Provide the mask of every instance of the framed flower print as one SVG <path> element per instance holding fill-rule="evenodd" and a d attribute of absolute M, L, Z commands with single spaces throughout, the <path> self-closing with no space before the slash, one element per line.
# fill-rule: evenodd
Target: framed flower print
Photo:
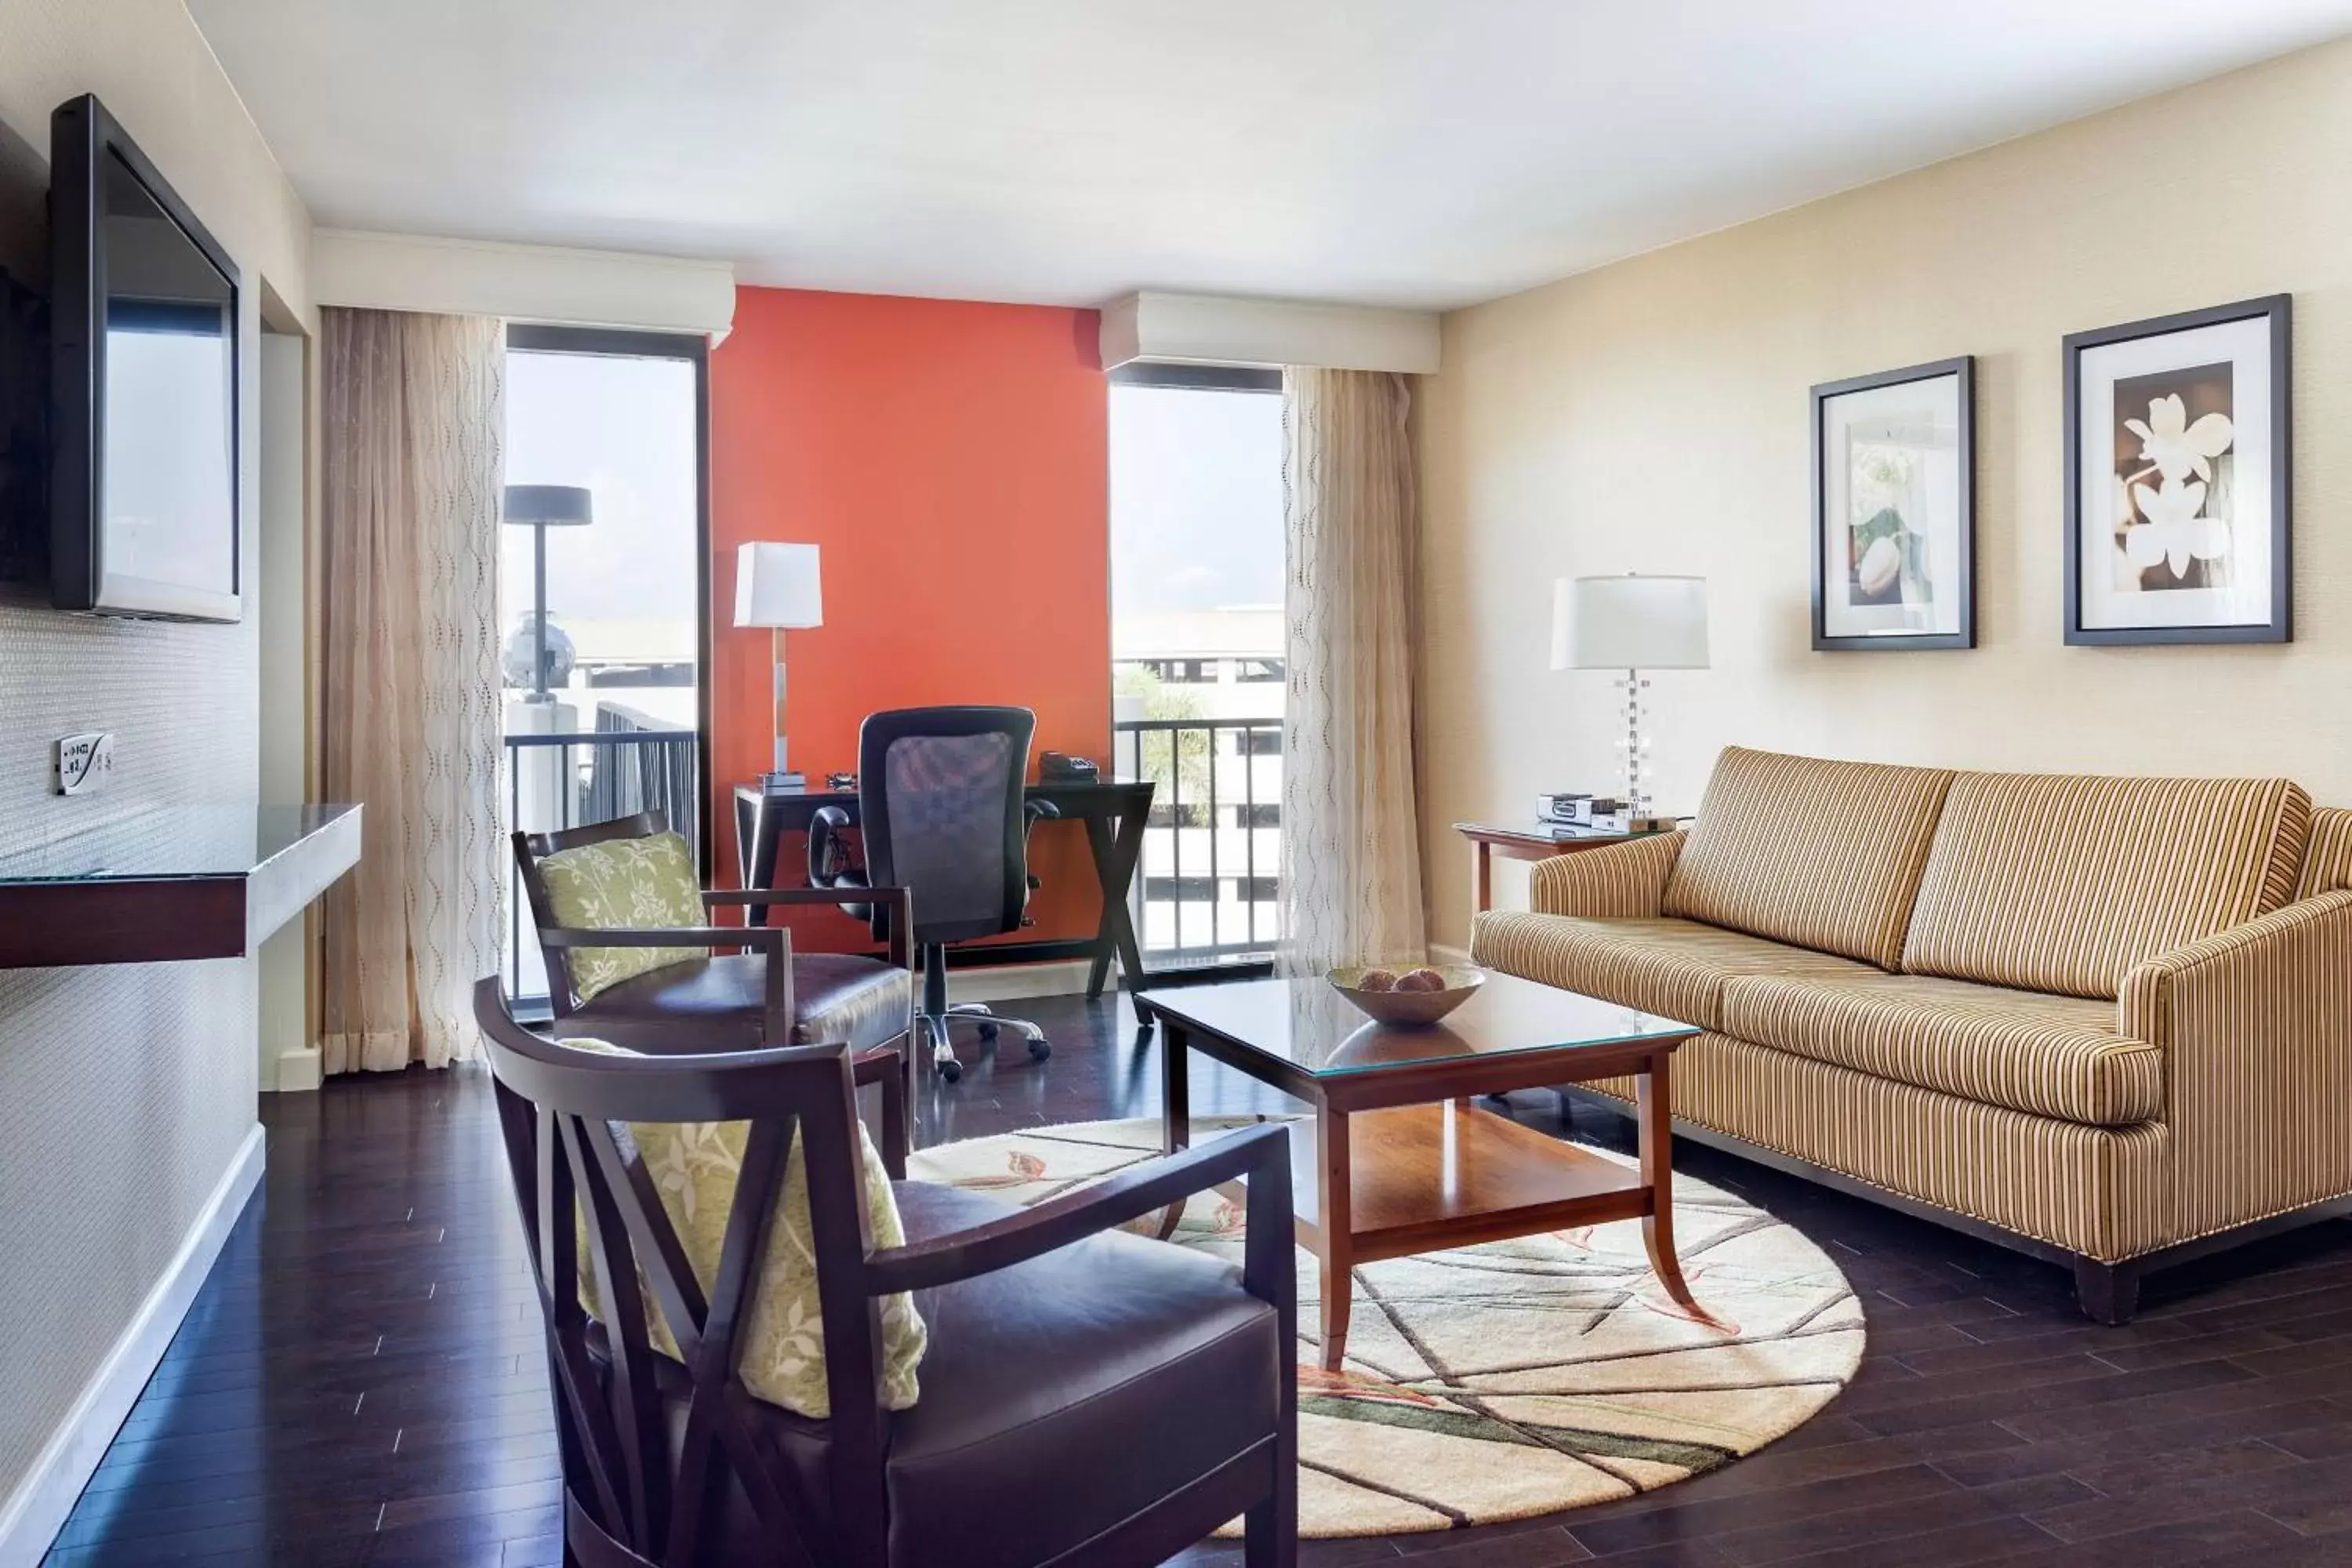
<path fill-rule="evenodd" d="M 2283 295 L 2068 336 L 2064 341 L 2066 643 L 2076 645 L 2284 642 L 2291 639 L 2290 298 Z"/>
<path fill-rule="evenodd" d="M 1814 386 L 1811 390 L 1812 474 L 1812 647 L 1818 650 L 1949 649 L 1974 647 L 1973 359 L 1962 357 Z"/>

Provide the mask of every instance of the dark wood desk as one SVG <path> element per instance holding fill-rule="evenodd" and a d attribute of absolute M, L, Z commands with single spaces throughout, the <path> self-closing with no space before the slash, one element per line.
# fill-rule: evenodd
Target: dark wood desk
<path fill-rule="evenodd" d="M 34 843 L 0 857 L 0 969 L 204 960 L 250 954 L 359 861 L 363 807 L 356 803 L 305 805 L 194 805 L 152 807 L 83 832 Z"/>
<path fill-rule="evenodd" d="M 1123 781 L 1030 783 L 1024 798 L 1052 804 L 1061 815 L 1057 820 L 1078 823 L 1086 831 L 1102 900 L 1101 918 L 1094 936 L 967 945 L 948 950 L 951 965 L 1039 962 L 1084 957 L 1090 961 L 1087 996 L 1100 996 L 1116 958 L 1130 992 L 1142 988 L 1145 972 L 1127 903 L 1141 849 L 1154 788 L 1150 780 Z M 858 796 L 855 791 L 765 792 L 754 785 L 737 785 L 734 797 L 740 872 L 745 889 L 774 888 L 779 841 L 785 832 L 806 833 L 817 811 L 829 805 L 845 809 L 854 826 L 859 818 Z M 753 925 L 765 921 L 766 906 L 751 906 L 746 915 Z"/>

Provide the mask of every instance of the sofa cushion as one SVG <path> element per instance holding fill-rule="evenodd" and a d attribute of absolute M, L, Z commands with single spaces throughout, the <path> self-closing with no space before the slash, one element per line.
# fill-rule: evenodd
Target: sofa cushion
<path fill-rule="evenodd" d="M 2321 808 L 2314 811 L 2307 851 L 2294 896 L 2298 900 L 2316 897 L 2327 891 L 2352 889 L 2352 808 Z"/>
<path fill-rule="evenodd" d="M 1689 921 L 1672 919 L 1604 920 L 1498 910 L 1480 917 L 1474 930 L 1473 960 L 1507 973 L 1706 1028 L 1718 1027 L 1726 983 L 1739 976 L 1790 973 L 1831 977 L 1862 976 L 1877 973 L 1852 961 Z"/>
<path fill-rule="evenodd" d="M 1967 773 L 1951 785 L 1920 889 L 1901 967 L 1911 973 L 2112 1000 L 2134 964 L 2279 908 L 2292 898 L 2311 826 L 2309 796 L 2289 780 L 2135 779 L 2053 775 Z"/>
<path fill-rule="evenodd" d="M 2104 1260 L 2128 1258 L 2184 1239 L 2175 1215 L 2176 1132 L 2162 1121 L 2105 1128 L 2017 1111 L 1716 1034 L 1704 1034 L 1682 1045 L 1673 1058 L 1672 1093 L 1676 1118 L 1865 1182 L 1879 1189 Z M 1596 1087 L 1630 1099 L 1633 1084 L 1620 1081 Z"/>
<path fill-rule="evenodd" d="M 1899 963 L 1918 882 L 1951 774 L 1947 771 L 1816 759 L 1729 748 L 1721 754 L 1665 890 L 1662 912 L 1894 968 Z"/>
<path fill-rule="evenodd" d="M 2163 1110 L 2162 1053 L 2156 1046 L 2120 1036 L 2116 1007 L 2108 1003 L 1918 976 L 1871 974 L 1841 978 L 1764 977 L 1734 980 L 1725 988 L 1722 1032 L 1764 1046 L 1977 1101 L 2091 1125 L 2121 1126 L 2153 1119 Z"/>

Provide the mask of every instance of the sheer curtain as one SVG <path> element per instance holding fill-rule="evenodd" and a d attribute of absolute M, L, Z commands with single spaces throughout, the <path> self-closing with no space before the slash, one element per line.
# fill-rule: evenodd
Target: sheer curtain
<path fill-rule="evenodd" d="M 502 507 L 504 334 L 497 320 L 329 308 L 323 311 L 323 433 L 321 782 L 325 798 L 365 803 L 363 858 L 324 900 L 323 1068 L 330 1073 L 442 1065 L 475 1053 L 468 989 L 497 966 L 507 865 L 498 830 L 501 710 L 496 658 L 496 570 Z"/>
<path fill-rule="evenodd" d="M 1284 761 L 1282 887 L 1286 927 L 1276 967 L 1286 974 L 1318 975 L 1334 964 L 1357 961 L 1420 960 L 1425 949 L 1415 789 L 1412 656 L 1417 584 L 1416 500 L 1409 431 L 1410 384 L 1399 374 L 1293 368 L 1285 374 L 1286 419 L 1287 738 Z"/>

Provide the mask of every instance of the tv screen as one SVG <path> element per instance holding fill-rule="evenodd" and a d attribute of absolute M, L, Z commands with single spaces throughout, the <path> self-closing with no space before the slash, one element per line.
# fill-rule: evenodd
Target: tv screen
<path fill-rule="evenodd" d="M 60 608 L 230 622 L 240 617 L 237 472 L 238 275 L 230 260 L 94 97 L 61 105 L 53 122 L 53 337 L 58 399 L 54 413 L 52 598 Z"/>

